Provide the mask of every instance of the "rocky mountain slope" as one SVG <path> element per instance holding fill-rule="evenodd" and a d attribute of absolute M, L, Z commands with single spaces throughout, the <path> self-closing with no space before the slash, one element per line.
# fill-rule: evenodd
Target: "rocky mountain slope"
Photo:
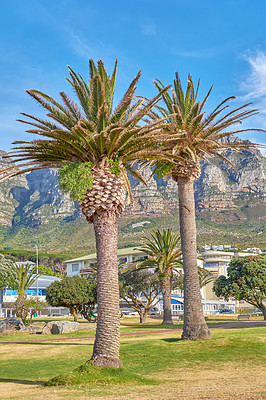
<path fill-rule="evenodd" d="M 10 179 L 0 183 L 0 227 L 2 231 L 2 240 L 0 236 L 0 244 L 5 245 L 20 246 L 23 242 L 23 237 L 29 236 L 29 243 L 32 235 L 39 236 L 41 231 L 44 231 L 41 242 L 45 244 L 45 237 L 49 248 L 49 241 L 55 243 L 58 235 L 64 231 L 67 237 L 69 231 L 75 232 L 76 241 L 82 242 L 79 233 L 87 225 L 76 204 L 65 194 L 60 191 L 57 180 L 57 174 L 55 170 L 36 171 Z M 195 183 L 195 197 L 198 220 L 202 222 L 221 224 L 236 223 L 244 229 L 250 221 L 258 225 L 258 221 L 262 221 L 266 215 L 266 160 L 257 150 L 253 153 L 226 153 L 238 170 L 234 170 L 229 164 L 215 158 L 211 163 L 202 161 L 202 173 L 200 177 Z M 172 216 L 178 214 L 178 191 L 176 183 L 170 179 L 164 180 L 153 177 L 149 168 L 143 172 L 148 182 L 148 187 L 131 178 L 134 197 L 134 202 L 126 208 L 120 223 L 121 227 L 120 238 L 126 245 L 129 232 L 134 238 L 134 232 L 142 232 L 155 226 L 159 220 L 161 227 L 164 220 L 171 224 Z M 7 165 L 7 159 L 3 158 L 6 152 L 0 151 L 0 169 Z M 58 227 L 58 233 L 51 234 L 54 227 Z M 86 228 L 92 236 L 91 228 Z"/>

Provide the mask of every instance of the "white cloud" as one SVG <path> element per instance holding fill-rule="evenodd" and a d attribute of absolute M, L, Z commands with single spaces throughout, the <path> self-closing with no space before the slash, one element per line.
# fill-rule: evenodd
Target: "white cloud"
<path fill-rule="evenodd" d="M 266 157 L 266 147 L 258 147 L 258 148 L 263 156 Z"/>
<path fill-rule="evenodd" d="M 74 52 L 83 58 L 87 60 L 90 58 L 92 58 L 94 55 L 94 49 L 93 49 L 83 40 L 75 33 L 69 29 L 68 30 L 70 41 L 70 43 L 69 41 L 70 46 Z"/>
<path fill-rule="evenodd" d="M 148 36 L 155 36 L 156 34 L 156 27 L 154 23 L 148 23 L 143 25 L 142 26 L 142 33 L 143 33 Z"/>
<path fill-rule="evenodd" d="M 240 89 L 243 94 L 241 97 L 242 100 L 247 101 L 251 101 L 259 108 L 260 112 L 266 113 L 266 52 L 258 51 L 259 52 L 245 54 L 243 57 L 249 64 L 249 70 L 247 74 L 242 78 L 242 82 L 240 84 Z"/>

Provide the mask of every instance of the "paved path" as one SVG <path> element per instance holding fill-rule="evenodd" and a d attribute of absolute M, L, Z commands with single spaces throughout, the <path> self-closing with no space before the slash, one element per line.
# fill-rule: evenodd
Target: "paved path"
<path fill-rule="evenodd" d="M 14 341 L 10 341 L 0 342 L 0 344 L 20 344 L 27 343 L 44 342 L 63 341 L 76 340 L 93 339 L 96 337 L 94 336 L 83 337 L 55 338 L 40 339 L 38 340 Z M 266 321 L 247 321 L 245 322 L 241 322 L 222 324 L 213 325 L 207 326 L 211 329 L 218 328 L 233 328 L 241 326 L 241 327 L 250 326 L 266 325 Z M 175 328 L 173 329 L 166 329 L 146 331 L 134 332 L 125 333 L 121 333 L 121 337 L 130 336 L 146 335 L 150 334 L 178 332 L 183 330 L 179 328 Z"/>

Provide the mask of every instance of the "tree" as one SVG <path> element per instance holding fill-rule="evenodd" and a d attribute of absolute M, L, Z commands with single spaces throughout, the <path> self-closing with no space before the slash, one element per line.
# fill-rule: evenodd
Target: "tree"
<path fill-rule="evenodd" d="M 171 304 L 171 297 L 173 286 L 173 272 L 178 267 L 182 267 L 182 262 L 180 261 L 181 251 L 179 247 L 178 247 L 180 239 L 179 235 L 173 233 L 172 229 L 163 230 L 153 230 L 150 237 L 144 237 L 144 246 L 137 249 L 148 255 L 148 258 L 138 263 L 137 264 L 137 268 L 154 268 L 156 273 L 158 273 L 161 286 L 161 290 L 163 297 L 163 308 L 164 312 L 163 317 L 163 323 L 173 323 L 172 319 Z"/>
<path fill-rule="evenodd" d="M 178 73 L 177 72 L 172 93 L 164 92 L 163 97 L 164 107 L 158 107 L 158 112 L 152 114 L 154 119 L 167 118 L 167 127 L 162 128 L 173 136 L 172 143 L 168 142 L 169 146 L 168 151 L 172 151 L 176 158 L 169 162 L 158 163 L 155 172 L 164 176 L 169 174 L 178 185 L 180 232 L 184 271 L 184 322 L 182 338 L 191 340 L 210 337 L 210 333 L 204 318 L 200 292 L 200 288 L 197 269 L 197 255 L 194 190 L 193 185 L 195 180 L 199 178 L 201 172 L 200 159 L 210 159 L 215 156 L 235 167 L 222 152 L 226 150 L 234 150 L 241 151 L 247 149 L 254 148 L 255 145 L 248 141 L 244 142 L 239 139 L 230 142 L 229 138 L 232 134 L 255 130 L 253 129 L 239 129 L 231 130 L 231 126 L 241 122 L 247 118 L 253 116 L 257 112 L 247 108 L 249 104 L 244 105 L 233 110 L 223 113 L 228 106 L 227 102 L 235 97 L 230 97 L 221 102 L 209 115 L 205 114 L 204 107 L 212 89 L 209 90 L 202 102 L 197 101 L 199 82 L 195 91 L 191 75 L 188 76 L 187 90 L 184 94 Z M 165 86 L 159 80 L 155 80 L 155 85 L 160 92 Z"/>
<path fill-rule="evenodd" d="M 18 279 L 10 288 L 14 289 L 18 291 L 18 297 L 24 295 L 25 293 L 32 285 L 42 274 L 40 270 L 37 274 L 36 272 L 36 268 L 33 267 L 32 264 L 28 263 L 22 264 L 18 263 L 14 263 L 14 268 L 16 272 Z"/>
<path fill-rule="evenodd" d="M 43 310 L 46 305 L 46 303 L 37 299 L 31 298 L 27 299 L 27 295 L 25 294 L 21 294 L 16 300 L 14 306 L 16 316 L 20 317 L 22 321 L 25 325 L 31 325 L 32 319 L 35 312 Z M 27 317 L 29 313 L 30 314 L 30 318 L 27 322 Z"/>
<path fill-rule="evenodd" d="M 17 276 L 17 280 L 12 284 L 11 288 L 18 291 L 18 296 L 15 303 L 15 308 L 16 316 L 20 318 L 25 324 L 28 312 L 28 311 L 31 306 L 30 302 L 34 299 L 27 300 L 27 296 L 26 292 L 32 285 L 41 275 L 42 273 L 40 272 L 37 274 L 35 269 L 31 263 L 19 264 L 21 263 L 14 263 L 14 270 Z M 40 307 L 39 306 L 39 302 L 37 299 L 36 306 Z M 38 297 L 38 292 L 37 295 Z M 44 308 L 45 304 L 43 307 Z"/>
<path fill-rule="evenodd" d="M 92 312 L 95 306 L 97 300 L 96 287 L 96 281 L 95 277 L 87 278 L 86 279 L 79 276 L 75 276 L 71 277 L 64 277 L 62 280 L 51 283 L 47 288 L 46 295 L 46 299 L 48 303 L 52 306 L 59 307 L 67 307 L 74 316 L 74 321 L 77 321 L 78 314 L 82 314 L 86 319 L 90 320 L 92 316 Z"/>
<path fill-rule="evenodd" d="M 217 297 L 224 297 L 227 301 L 231 296 L 238 300 L 244 300 L 262 311 L 264 316 L 264 320 L 266 320 L 266 308 L 263 302 L 266 296 L 266 255 L 262 256 L 250 256 L 242 258 L 237 258 L 232 260 L 228 268 L 228 278 L 222 275 L 214 282 L 213 290 Z"/>
<path fill-rule="evenodd" d="M 12 157 L 20 169 L 12 167 L 0 171 L 3 179 L 29 171 L 47 168 L 59 168 L 60 189 L 70 193 L 71 197 L 78 202 L 83 213 L 89 223 L 93 223 L 96 240 L 98 283 L 98 319 L 93 354 L 91 360 L 94 365 L 101 366 L 118 367 L 122 365 L 119 359 L 120 326 L 119 313 L 119 298 L 117 252 L 117 219 L 124 209 L 126 200 L 126 189 L 128 193 L 128 200 L 132 197 L 126 171 L 132 174 L 138 179 L 144 181 L 141 175 L 131 164 L 140 160 L 161 157 L 161 148 L 153 148 L 159 139 L 155 134 L 163 122 L 159 120 L 146 124 L 139 123 L 160 99 L 161 93 L 150 101 L 143 99 L 133 102 L 136 86 L 140 76 L 140 71 L 131 83 L 123 98 L 114 110 L 113 104 L 117 67 L 116 61 L 112 75 L 108 76 L 103 62 L 99 59 L 97 67 L 91 59 L 89 65 L 90 78 L 88 83 L 69 67 L 69 82 L 77 97 L 79 106 L 63 92 L 59 93 L 63 104 L 37 90 L 27 89 L 27 93 L 47 111 L 48 120 L 22 113 L 25 119 L 20 121 L 32 127 L 27 131 L 41 137 L 30 142 L 18 141 L 13 143 L 19 145 L 6 157 Z M 164 135 L 160 132 L 160 142 Z"/>
<path fill-rule="evenodd" d="M 13 287 L 18 285 L 18 277 L 16 269 L 14 267 L 14 263 L 10 260 L 6 258 L 1 254 L 0 255 L 0 289 L 7 287 L 13 288 Z"/>
<path fill-rule="evenodd" d="M 145 271 L 129 270 L 122 274 L 120 279 L 122 284 L 120 291 L 120 296 L 134 309 L 138 312 L 140 319 L 140 323 L 145 323 L 148 313 L 152 307 L 155 307 L 161 299 L 160 295 L 161 293 L 161 286 L 158 274 Z M 143 297 L 146 299 L 142 301 L 141 297 Z"/>

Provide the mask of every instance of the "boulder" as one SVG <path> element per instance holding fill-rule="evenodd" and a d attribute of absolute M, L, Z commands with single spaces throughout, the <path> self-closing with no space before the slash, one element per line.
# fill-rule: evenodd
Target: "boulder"
<path fill-rule="evenodd" d="M 45 325 L 43 329 L 42 334 L 57 334 L 70 333 L 80 329 L 80 325 L 78 322 L 64 321 L 50 321 Z"/>
<path fill-rule="evenodd" d="M 25 327 L 21 320 L 19 320 L 15 318 L 7 318 L 1 321 L 0 322 L 0 333 L 12 332 L 17 331 L 21 331 L 25 329 Z"/>

